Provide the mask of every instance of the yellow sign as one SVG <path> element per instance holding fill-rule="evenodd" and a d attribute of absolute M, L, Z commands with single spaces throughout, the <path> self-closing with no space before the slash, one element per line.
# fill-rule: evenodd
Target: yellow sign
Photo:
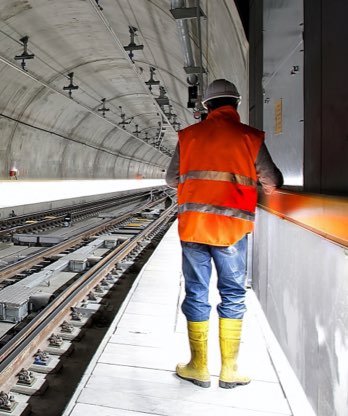
<path fill-rule="evenodd" d="M 280 99 L 275 102 L 275 134 L 281 134 L 282 132 L 282 99 Z"/>

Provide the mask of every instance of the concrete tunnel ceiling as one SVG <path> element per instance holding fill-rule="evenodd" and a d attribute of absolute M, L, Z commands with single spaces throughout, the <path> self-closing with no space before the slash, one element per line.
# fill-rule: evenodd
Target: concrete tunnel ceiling
<path fill-rule="evenodd" d="M 19 169 L 19 178 L 54 179 L 93 178 L 132 178 L 142 176 L 148 178 L 162 178 L 177 143 L 177 130 L 195 122 L 192 108 L 187 108 L 188 94 L 187 74 L 184 68 L 191 65 L 204 67 L 201 83 L 202 91 L 211 80 L 222 77 L 229 79 L 237 84 L 243 96 L 241 111 L 242 119 L 247 120 L 248 102 L 248 43 L 234 2 L 222 0 L 203 0 L 199 2 L 206 17 L 185 20 L 192 50 L 191 62 L 187 62 L 187 50 L 183 49 L 182 22 L 174 19 L 170 9 L 180 6 L 195 7 L 197 1 L 143 0 L 0 0 L 0 177 L 7 179 L 12 168 Z M 143 50 L 133 50 L 133 61 L 123 47 L 131 43 L 130 27 L 136 28 L 134 39 L 136 45 L 144 45 Z M 14 59 L 23 53 L 27 35 L 27 54 L 34 54 L 33 59 L 26 59 L 22 70 L 22 59 Z M 151 91 L 146 83 L 151 77 L 149 68 L 154 68 L 153 79 L 159 82 L 164 91 L 154 84 Z M 158 98 L 164 94 L 169 100 L 167 105 L 161 106 Z M 79 86 L 69 93 L 69 85 Z"/>

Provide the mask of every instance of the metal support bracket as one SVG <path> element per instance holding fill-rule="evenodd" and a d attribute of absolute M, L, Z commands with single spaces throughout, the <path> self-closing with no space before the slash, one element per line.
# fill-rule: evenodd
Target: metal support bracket
<path fill-rule="evenodd" d="M 186 7 L 182 8 L 178 8 L 172 9 L 170 11 L 175 20 L 184 19 L 190 19 L 197 18 L 198 13 L 197 12 L 197 7 Z M 206 18 L 206 16 L 200 6 L 199 8 L 199 13 L 200 17 L 202 17 Z"/>
<path fill-rule="evenodd" d="M 203 67 L 197 66 L 193 67 L 184 67 L 185 73 L 188 74 L 197 74 L 206 73 L 206 71 Z"/>

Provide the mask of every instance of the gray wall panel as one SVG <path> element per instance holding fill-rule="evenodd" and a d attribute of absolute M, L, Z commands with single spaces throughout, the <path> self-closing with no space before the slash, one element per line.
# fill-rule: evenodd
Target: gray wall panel
<path fill-rule="evenodd" d="M 305 136 L 304 151 L 304 167 L 305 189 L 314 192 L 321 192 L 321 163 L 322 143 L 321 128 L 322 108 L 321 104 L 322 88 L 321 80 L 322 76 L 321 59 L 322 61 L 321 38 L 321 7 L 313 7 L 313 3 L 306 1 L 304 3 L 305 27 L 304 34 L 306 47 L 306 51 L 304 57 L 304 66 L 305 71 L 304 80 L 306 91 L 304 95 L 304 113 L 305 119 L 304 132 Z"/>
<path fill-rule="evenodd" d="M 270 324 L 288 359 L 299 379 L 315 411 L 321 416 L 346 416 L 348 412 L 348 332 L 348 254 L 346 250 L 294 224 L 258 209 L 253 260 L 253 275 L 255 288 Z"/>
<path fill-rule="evenodd" d="M 323 0 L 319 2 L 315 0 L 305 0 L 305 126 L 305 189 L 312 192 L 318 192 L 334 194 L 348 194 L 348 117 L 348 84 L 346 80 L 348 71 L 348 57 L 346 52 L 348 35 L 347 17 L 348 13 L 348 2 L 341 0 Z"/>
<path fill-rule="evenodd" d="M 323 89 L 323 99 L 322 103 L 323 107 L 322 115 L 323 119 L 323 139 L 322 158 L 323 162 L 322 169 L 322 191 L 325 193 L 335 192 L 348 194 L 348 113 L 348 84 L 347 80 L 348 68 L 347 42 L 348 38 L 348 26 L 347 22 L 348 10 L 348 2 L 340 0 L 333 1 L 326 0 L 322 2 L 322 32 L 323 36 L 322 43 L 322 65 L 323 77 L 322 81 Z"/>
<path fill-rule="evenodd" d="M 281 170 L 284 176 L 285 185 L 303 186 L 303 52 L 303 41 L 302 37 L 303 25 L 303 11 L 302 0 L 285 0 L 281 2 L 270 0 L 264 0 L 263 49 L 264 60 L 263 65 L 264 115 L 264 129 L 266 133 L 266 143 L 274 160 Z M 281 129 L 277 130 L 275 124 L 275 115 L 277 103 L 281 101 L 282 106 L 281 117 Z M 298 70 L 293 69 L 298 66 Z"/>
<path fill-rule="evenodd" d="M 263 61 L 263 0 L 249 0 L 250 13 L 249 38 L 250 42 L 249 65 L 249 121 L 252 126 L 263 130 L 263 93 L 262 89 Z"/>

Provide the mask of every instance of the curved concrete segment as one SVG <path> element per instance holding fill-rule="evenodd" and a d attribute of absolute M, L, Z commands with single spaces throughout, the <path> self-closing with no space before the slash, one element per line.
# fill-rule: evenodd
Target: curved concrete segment
<path fill-rule="evenodd" d="M 19 178 L 97 178 L 162 178 L 177 141 L 176 129 L 196 122 L 192 110 L 187 108 L 187 75 L 176 22 L 170 12 L 170 1 L 124 0 L 99 0 L 100 9 L 94 0 L 75 1 L 67 0 L 54 1 L 40 0 L 1 0 L 0 8 L 0 178 L 8 178 L 12 168 L 18 169 Z M 207 72 L 203 78 L 205 86 L 212 78 L 225 77 L 237 82 L 243 95 L 247 97 L 247 57 L 248 47 L 235 5 L 223 0 L 217 5 L 207 1 L 200 1 L 208 19 L 201 19 L 203 64 Z M 150 67 L 155 68 L 154 78 L 164 87 L 171 109 L 166 105 L 161 108 L 156 100 L 160 94 L 159 87 L 154 85 L 151 92 L 145 82 L 150 80 Z M 133 62 L 123 48 L 131 42 L 129 27 L 136 27 L 135 45 L 144 45 L 143 50 L 134 50 Z M 198 63 L 199 54 L 196 19 L 189 22 L 193 51 Z M 27 54 L 34 54 L 33 59 L 24 59 L 24 70 L 18 57 L 24 52 L 23 36 L 28 36 Z M 71 84 L 79 89 L 71 89 L 71 99 L 67 88 Z M 241 112 L 246 114 L 247 99 Z M 177 118 L 168 116 L 171 111 Z"/>

